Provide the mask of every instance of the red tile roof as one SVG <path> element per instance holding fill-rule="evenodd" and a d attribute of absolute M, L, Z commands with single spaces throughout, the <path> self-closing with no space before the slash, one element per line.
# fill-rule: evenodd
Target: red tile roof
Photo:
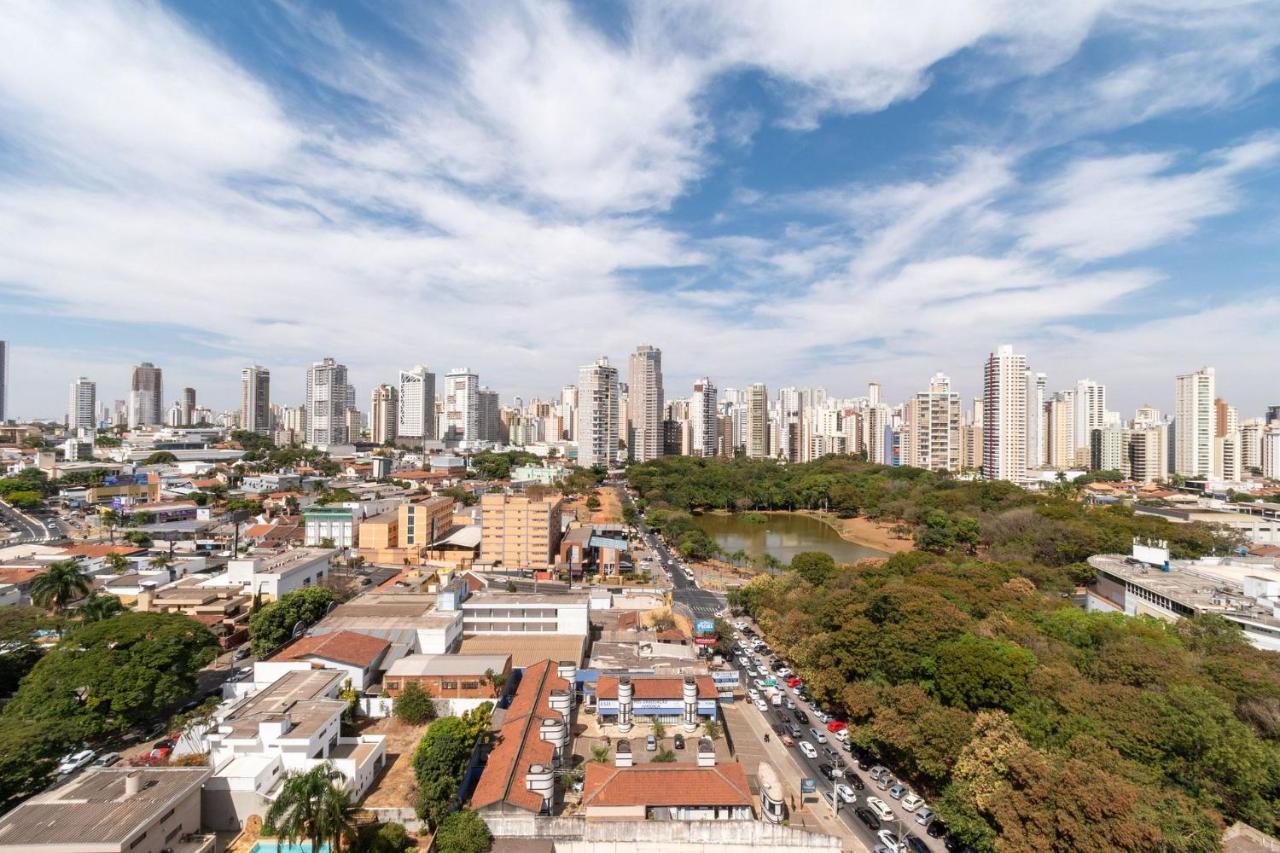
<path fill-rule="evenodd" d="M 384 639 L 346 630 L 329 634 L 303 637 L 283 649 L 270 659 L 274 661 L 289 661 L 315 657 L 340 663 L 367 668 L 375 663 L 390 647 L 390 643 Z"/>
<path fill-rule="evenodd" d="M 542 808 L 542 798 L 525 788 L 524 775 L 531 764 L 551 765 L 554 754 L 553 745 L 540 739 L 540 726 L 543 719 L 562 719 L 559 713 L 552 711 L 549 704 L 551 690 L 572 688 L 569 682 L 557 676 L 555 663 L 548 659 L 525 668 L 494 747 L 470 801 L 470 808 L 477 809 L 502 802 L 535 813 Z"/>
<path fill-rule="evenodd" d="M 683 694 L 683 677 L 632 677 L 633 699 L 680 699 Z M 597 681 L 597 699 L 618 699 L 618 676 L 601 675 Z M 719 694 L 711 676 L 696 676 L 699 699 L 717 699 Z"/>
<path fill-rule="evenodd" d="M 117 545 L 90 543 L 83 543 L 69 546 L 62 549 L 63 553 L 72 557 L 99 558 L 113 553 L 128 556 L 135 556 L 147 553 L 147 549 L 131 545 Z"/>
<path fill-rule="evenodd" d="M 592 762 L 587 765 L 583 793 L 583 806 L 644 806 L 648 807 L 701 806 L 752 806 L 753 802 L 745 770 L 740 762 L 706 767 L 684 764 L 640 764 L 627 768 Z"/>
<path fill-rule="evenodd" d="M 12 584 L 20 586 L 28 582 L 33 578 L 45 572 L 48 568 L 28 568 L 15 567 L 11 568 L 0 568 L 0 583 Z"/>

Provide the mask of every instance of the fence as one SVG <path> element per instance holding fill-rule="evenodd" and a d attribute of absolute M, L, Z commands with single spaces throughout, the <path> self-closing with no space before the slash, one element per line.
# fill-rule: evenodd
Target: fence
<path fill-rule="evenodd" d="M 518 838 L 556 839 L 555 849 L 580 853 L 615 850 L 623 846 L 629 850 L 669 850 L 678 844 L 686 850 L 702 847 L 709 851 L 740 853 L 758 849 L 840 850 L 840 839 L 834 837 L 752 820 L 712 821 L 589 821 L 580 816 L 546 818 L 527 814 L 487 814 L 482 816 L 495 838 Z"/>

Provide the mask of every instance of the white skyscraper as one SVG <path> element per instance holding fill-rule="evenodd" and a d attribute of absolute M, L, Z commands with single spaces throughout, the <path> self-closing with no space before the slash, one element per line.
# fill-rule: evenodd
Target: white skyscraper
<path fill-rule="evenodd" d="M 451 369 L 445 379 L 445 409 L 444 413 L 446 432 L 442 439 L 454 444 L 465 441 L 476 441 L 480 439 L 480 421 L 479 378 L 468 367 Z"/>
<path fill-rule="evenodd" d="M 1027 447 L 1026 436 L 1027 414 L 1027 358 L 1023 355 L 1015 354 L 1011 345 L 1001 345 L 987 360 L 984 372 L 983 469 L 985 478 L 1018 481 L 1025 480 L 1027 472 Z"/>
<path fill-rule="evenodd" d="M 1106 386 L 1090 379 L 1082 379 L 1076 382 L 1073 400 L 1072 457 L 1071 464 L 1083 467 L 1090 467 L 1093 430 L 1102 429 L 1106 424 Z"/>
<path fill-rule="evenodd" d="M 693 387 L 693 393 L 690 399 L 690 415 L 692 430 L 692 455 L 707 457 L 716 456 L 719 444 L 718 427 L 718 391 L 709 378 L 704 377 L 696 382 Z"/>
<path fill-rule="evenodd" d="M 769 456 L 769 427 L 768 392 L 764 383 L 753 383 L 746 391 L 746 404 L 745 452 L 749 458 L 764 458 Z"/>
<path fill-rule="evenodd" d="M 96 383 L 84 377 L 79 377 L 70 387 L 68 406 L 67 428 L 73 434 L 82 431 L 91 435 L 96 431 Z"/>
<path fill-rule="evenodd" d="M 619 405 L 618 370 L 610 365 L 607 357 L 600 357 L 594 364 L 581 367 L 579 372 L 577 409 L 578 413 L 577 428 L 578 464 L 583 467 L 598 465 L 610 466 L 613 462 L 618 449 Z"/>
<path fill-rule="evenodd" d="M 418 365 L 410 370 L 399 372 L 398 404 L 399 408 L 397 430 L 399 439 L 412 439 L 415 443 L 436 438 L 435 423 L 435 376 L 426 365 Z"/>
<path fill-rule="evenodd" d="M 959 394 L 952 391 L 949 377 L 937 372 L 930 381 L 929 390 L 917 393 L 904 407 L 904 418 L 901 439 L 901 464 L 933 470 L 958 471 L 962 467 L 961 438 L 961 403 Z"/>
<path fill-rule="evenodd" d="M 7 402 L 8 382 L 8 342 L 0 339 L 0 423 L 4 423 L 8 416 L 6 406 Z"/>
<path fill-rule="evenodd" d="M 394 442 L 397 436 L 399 408 L 397 387 L 387 384 L 382 384 L 374 388 L 371 394 L 370 427 L 372 443 L 382 445 Z"/>
<path fill-rule="evenodd" d="M 255 365 L 241 369 L 241 402 L 240 429 L 262 435 L 270 435 L 272 424 L 270 398 L 270 373 L 267 368 Z"/>
<path fill-rule="evenodd" d="M 1207 477 L 1212 475 L 1214 463 L 1214 440 L 1216 431 L 1215 376 L 1213 368 L 1206 367 L 1192 373 L 1177 376 L 1175 387 L 1175 436 L 1174 473 L 1189 477 Z"/>
<path fill-rule="evenodd" d="M 345 444 L 350 441 L 346 411 L 353 406 L 352 390 L 348 382 L 347 366 L 338 363 L 332 358 L 327 358 L 315 363 L 307 370 L 305 400 L 305 429 L 306 443 L 319 446 Z"/>
<path fill-rule="evenodd" d="M 1046 436 L 1045 409 L 1047 376 L 1043 373 L 1032 372 L 1028 370 L 1026 374 L 1027 384 L 1027 418 L 1026 435 L 1028 468 L 1038 468 L 1046 463 Z"/>
<path fill-rule="evenodd" d="M 629 432 L 628 437 L 628 453 L 632 459 L 642 462 L 658 458 L 663 455 L 663 412 L 665 403 L 662 371 L 661 350 L 652 346 L 639 346 L 629 359 L 629 389 L 627 403 Z"/>

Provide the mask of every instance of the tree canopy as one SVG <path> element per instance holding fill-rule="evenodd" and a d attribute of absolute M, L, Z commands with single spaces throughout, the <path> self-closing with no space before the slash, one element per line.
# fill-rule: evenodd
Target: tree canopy
<path fill-rule="evenodd" d="M 330 605 L 336 601 L 336 594 L 327 586 L 311 586 L 288 593 L 277 601 L 266 604 L 253 613 L 248 622 L 252 653 L 261 659 L 268 656 L 288 642 L 297 623 L 302 622 L 309 627 L 325 615 Z"/>

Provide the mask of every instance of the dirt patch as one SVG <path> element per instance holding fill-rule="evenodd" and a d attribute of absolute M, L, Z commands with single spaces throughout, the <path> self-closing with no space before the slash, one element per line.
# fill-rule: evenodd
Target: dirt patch
<path fill-rule="evenodd" d="M 365 808 L 405 808 L 414 806 L 417 799 L 417 788 L 412 766 L 413 751 L 430 725 L 412 726 L 392 717 L 377 720 L 362 729 L 362 734 L 380 734 L 386 737 L 387 767 L 376 781 L 362 803 Z"/>
<path fill-rule="evenodd" d="M 848 541 L 885 551 L 892 554 L 907 552 L 915 549 L 912 534 L 901 529 L 906 526 L 899 523 L 878 521 L 863 517 L 842 519 L 830 513 L 814 512 L 804 512 L 830 525 L 843 538 Z"/>

